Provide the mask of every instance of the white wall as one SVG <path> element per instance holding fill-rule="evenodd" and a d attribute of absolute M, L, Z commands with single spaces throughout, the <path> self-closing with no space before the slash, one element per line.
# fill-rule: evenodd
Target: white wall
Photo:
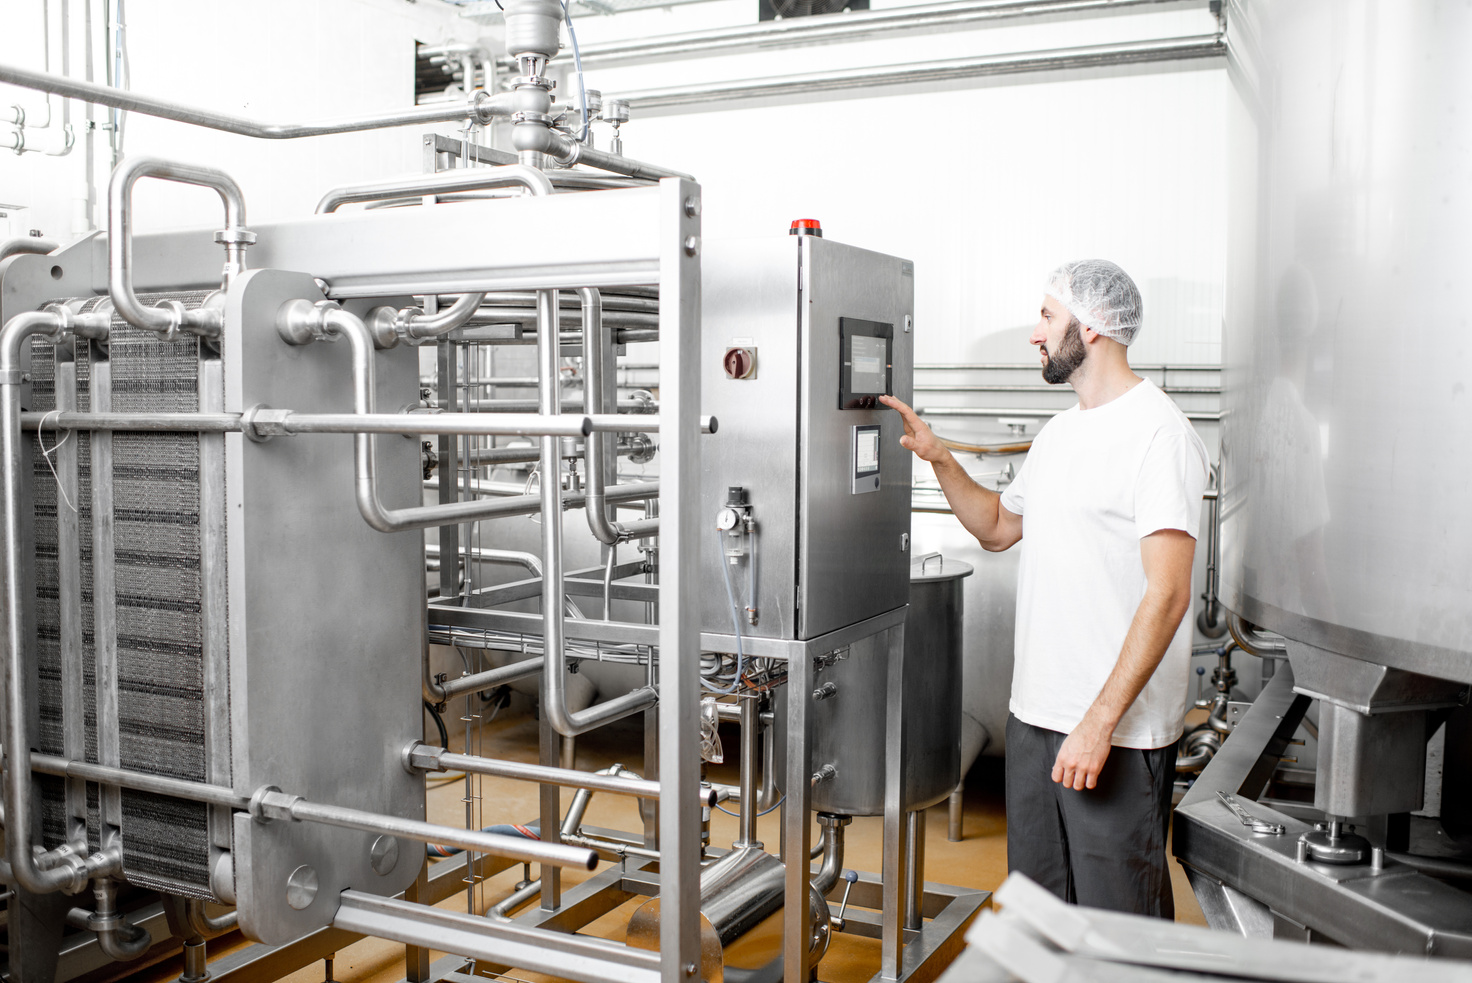
<path fill-rule="evenodd" d="M 1140 362 L 1218 362 L 1224 255 L 1225 68 L 1221 60 L 1065 75 L 1049 74 L 842 93 L 781 104 L 720 103 L 634 120 L 623 128 L 626 154 L 688 171 L 700 178 L 705 193 L 704 230 L 710 238 L 781 233 L 794 217 L 819 217 L 829 237 L 912 258 L 916 264 L 917 361 L 1029 361 L 1025 338 L 1036 318 L 1044 277 L 1060 261 L 1092 254 L 1112 258 L 1132 273 L 1144 292 L 1148 324 L 1131 355 Z M 1217 27 L 1202 3 L 1200 8 L 1072 20 L 1050 20 L 840 45 L 742 54 L 715 59 L 587 70 L 587 84 L 611 95 L 645 88 L 1127 40 L 1209 34 Z M 754 21 L 756 0 L 726 1 L 576 21 L 580 43 Z"/>
<path fill-rule="evenodd" d="M 472 39 L 486 30 L 458 17 L 452 8 L 435 0 L 208 0 L 130 0 L 125 7 L 133 91 L 262 121 L 303 122 L 401 109 L 414 105 L 414 41 L 434 43 L 453 38 Z M 262 141 L 129 113 L 124 146 L 126 154 L 151 154 L 224 168 L 243 186 L 252 223 L 309 215 L 323 191 L 334 185 L 421 170 L 420 141 L 427 126 L 286 141 Z M 62 240 L 86 230 L 86 162 L 83 105 L 71 104 L 78 147 L 65 158 L 0 152 L 0 203 L 28 205 L 23 224 Z M 217 223 L 218 198 L 203 190 L 146 180 L 136 190 L 139 230 Z M 44 65 L 43 0 L 0 0 L 0 62 L 38 70 Z M 50 0 L 52 72 L 61 71 L 60 9 L 68 4 L 71 21 L 71 74 L 84 77 L 84 12 L 91 1 L 94 25 L 94 79 L 104 81 L 101 0 Z M 0 84 L 0 109 L 19 102 L 33 121 L 45 118 L 44 95 Z M 103 202 L 111 160 L 105 133 L 97 132 L 95 163 L 98 199 Z M 0 145 L 7 145 L 9 128 L 0 125 Z M 94 208 L 92 222 L 103 226 L 106 217 Z"/>

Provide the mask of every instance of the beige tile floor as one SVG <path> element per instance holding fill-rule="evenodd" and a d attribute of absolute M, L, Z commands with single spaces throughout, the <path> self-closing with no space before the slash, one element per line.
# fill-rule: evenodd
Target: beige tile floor
<path fill-rule="evenodd" d="M 1001 758 L 982 758 L 967 778 L 963 841 L 947 842 L 947 813 L 944 803 L 926 812 L 926 867 L 928 880 L 992 890 L 1006 877 L 1006 833 Z M 403 947 L 369 938 L 336 953 L 333 977 L 343 983 L 391 983 L 404 977 Z M 537 814 L 537 788 L 529 784 L 486 779 L 475 793 L 476 825 L 527 821 Z M 617 762 L 638 771 L 642 763 L 642 730 L 633 722 L 625 722 L 579 740 L 577 767 L 592 770 Z M 826 983 L 855 983 L 871 979 L 879 965 L 879 942 L 838 934 L 818 969 L 818 978 Z M 535 760 L 536 722 L 527 714 L 505 716 L 483 727 L 480 753 L 526 761 Z M 857 818 L 848 829 L 845 866 L 877 872 L 881 864 L 882 818 Z M 594 796 L 584 822 L 591 825 L 630 830 L 641 828 L 633 799 L 605 794 Z M 477 886 L 472 902 L 462 892 L 441 904 L 442 908 L 465 911 L 468 904 L 479 913 L 509 894 L 522 874 L 519 865 Z M 458 780 L 431 787 L 428 816 L 432 821 L 464 825 L 466 784 Z M 1205 924 L 1181 868 L 1171 862 L 1178 921 Z M 636 902 L 632 902 L 589 925 L 587 933 L 621 939 Z M 129 977 L 137 983 L 158 983 L 177 978 L 181 968 L 178 956 Z M 736 836 L 737 819 L 716 811 L 712 821 L 711 842 L 722 847 Z M 319 961 L 285 978 L 290 983 L 324 983 L 324 964 Z M 771 845 L 778 841 L 779 810 L 759 820 L 758 835 Z M 728 953 L 735 965 L 761 945 L 760 933 L 776 926 L 760 926 L 746 946 Z M 728 764 L 708 768 L 712 780 L 736 783 L 733 755 Z M 212 957 L 243 944 L 238 935 L 211 942 Z M 462 725 L 451 719 L 453 745 L 463 744 Z M 515 973 L 518 978 L 536 981 L 547 979 L 534 973 Z M 563 883 L 574 883 L 589 875 L 568 874 Z M 731 748 L 737 736 L 734 730 L 722 734 Z"/>

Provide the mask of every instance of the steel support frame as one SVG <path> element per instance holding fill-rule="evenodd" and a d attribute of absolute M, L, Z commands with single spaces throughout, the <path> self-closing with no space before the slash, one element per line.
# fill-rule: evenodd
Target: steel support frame
<path fill-rule="evenodd" d="M 430 280 L 411 291 L 444 290 L 445 278 L 482 280 L 504 289 L 538 289 L 658 283 L 660 299 L 659 328 L 661 376 L 661 413 L 668 426 L 661 447 L 661 576 L 657 594 L 662 618 L 657 626 L 595 622 L 597 634 L 636 634 L 639 642 L 669 653 L 694 653 L 698 642 L 698 613 L 690 571 L 696 563 L 698 523 L 693 505 L 699 480 L 699 254 L 698 185 L 670 178 L 656 188 L 634 189 L 635 195 L 611 200 L 599 194 L 408 209 L 403 211 L 458 218 L 462 206 L 496 205 L 497 224 L 514 242 L 536 241 L 517 253 L 517 270 L 465 269 L 464 249 L 453 262 L 448 253 L 437 271 L 409 259 Z M 464 918 L 346 894 L 340 920 L 344 926 L 417 945 L 454 950 L 458 946 L 481 960 L 579 978 L 659 979 L 663 983 L 684 983 L 699 975 L 698 890 L 701 827 L 698 806 L 698 659 L 672 658 L 659 660 L 658 740 L 660 888 L 664 911 L 658 955 L 565 934 L 524 921 L 478 935 Z M 448 598 L 430 606 L 430 620 L 438 625 L 469 615 L 483 626 L 510 613 L 463 608 Z M 544 867 L 542 899 L 535 913 L 548 919 L 578 917 Z M 364 295 L 368 281 L 398 283 L 398 269 L 367 277 L 360 269 L 332 285 L 352 283 L 342 295 Z M 555 788 L 541 797 L 542 829 L 555 831 L 560 818 Z M 510 234 L 505 213 L 525 211 L 530 227 L 523 235 Z M 541 616 L 530 614 L 509 629 L 540 636 Z M 556 753 L 557 734 L 543 733 L 543 758 Z M 582 639 L 587 622 L 569 620 L 566 636 Z M 453 376 L 453 360 L 446 349 L 441 357 L 441 377 Z M 442 562 L 442 588 L 448 584 L 444 571 L 455 565 Z M 453 493 L 452 482 L 444 481 L 440 494 Z"/>
<path fill-rule="evenodd" d="M 811 872 L 809 864 L 789 859 L 807 857 L 811 848 L 810 796 L 814 766 L 811 753 L 811 695 L 814 689 L 814 659 L 865 638 L 885 635 L 888 661 L 887 688 L 884 841 L 881 877 L 863 873 L 849 903 L 881 909 L 877 925 L 860 914 L 853 922 L 855 934 L 873 936 L 875 928 L 881 941 L 881 966 L 872 983 L 921 981 L 932 978 L 962 944 L 962 933 L 990 895 L 926 883 L 926 899 L 920 906 L 933 921 L 915 932 L 904 929 L 910 884 L 906 876 L 910 821 L 902 800 L 904 763 L 903 690 L 906 683 L 904 627 L 907 605 L 808 640 L 742 638 L 742 648 L 747 656 L 783 659 L 788 665 L 786 801 L 783 807 L 782 856 L 788 863 L 783 919 L 784 978 L 789 983 L 804 983 L 811 977 L 812 965 L 807 941 L 811 933 L 810 910 L 806 900 Z M 701 650 L 733 654 L 737 640 L 730 634 L 702 633 Z"/>

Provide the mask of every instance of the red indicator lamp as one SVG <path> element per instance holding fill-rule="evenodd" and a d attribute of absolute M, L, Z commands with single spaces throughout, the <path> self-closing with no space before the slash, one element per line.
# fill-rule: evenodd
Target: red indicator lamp
<path fill-rule="evenodd" d="M 823 234 L 820 222 L 816 219 L 805 218 L 795 220 L 790 224 L 789 235 L 812 235 L 821 238 Z"/>

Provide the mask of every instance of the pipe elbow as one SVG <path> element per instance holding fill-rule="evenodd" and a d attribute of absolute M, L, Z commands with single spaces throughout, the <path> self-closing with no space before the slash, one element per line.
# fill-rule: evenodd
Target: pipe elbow
<path fill-rule="evenodd" d="M 374 480 L 370 477 L 360 476 L 355 479 L 356 497 L 360 513 L 369 526 L 379 532 L 388 533 L 399 531 L 399 527 L 378 500 Z M 361 435 L 371 440 L 371 436 Z"/>

